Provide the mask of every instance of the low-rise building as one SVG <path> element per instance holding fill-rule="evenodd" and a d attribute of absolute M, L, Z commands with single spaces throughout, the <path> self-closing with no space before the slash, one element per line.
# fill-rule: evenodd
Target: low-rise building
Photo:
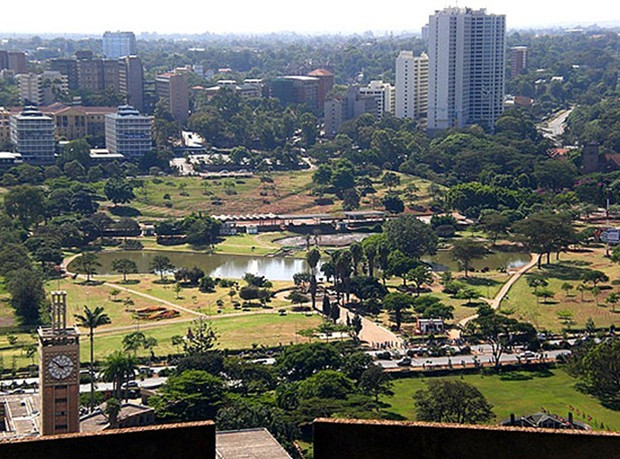
<path fill-rule="evenodd" d="M 419 333 L 424 335 L 429 334 L 445 333 L 445 325 L 443 319 L 425 319 L 417 318 L 416 323 L 417 329 Z"/>

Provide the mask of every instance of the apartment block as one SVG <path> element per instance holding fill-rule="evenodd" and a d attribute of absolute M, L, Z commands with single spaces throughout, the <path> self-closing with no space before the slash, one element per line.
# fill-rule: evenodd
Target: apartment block
<path fill-rule="evenodd" d="M 119 75 L 119 91 L 126 98 L 127 104 L 142 112 L 144 111 L 144 73 L 141 59 L 136 56 L 127 56 L 119 59 L 118 63 Z"/>
<path fill-rule="evenodd" d="M 376 101 L 376 116 L 377 120 L 381 120 L 384 113 L 394 114 L 395 106 L 395 88 L 391 85 L 380 80 L 373 80 L 366 86 L 361 86 L 358 90 L 360 96 L 371 97 Z"/>
<path fill-rule="evenodd" d="M 103 53 L 106 58 L 111 59 L 116 59 L 127 56 L 135 55 L 137 54 L 136 39 L 133 32 L 112 32 L 108 31 L 103 34 L 102 43 Z"/>
<path fill-rule="evenodd" d="M 411 51 L 401 51 L 396 60 L 395 112 L 396 117 L 401 118 L 419 119 L 426 116 L 428 108 L 428 71 L 429 59 L 427 54 L 423 53 L 418 57 L 414 56 Z"/>
<path fill-rule="evenodd" d="M 58 100 L 68 92 L 68 81 L 66 76 L 56 71 L 45 71 L 40 74 L 20 74 L 16 76 L 19 86 L 20 99 L 27 105 L 33 104 L 39 106 L 48 105 Z"/>
<path fill-rule="evenodd" d="M 187 122 L 189 111 L 189 94 L 187 70 L 183 69 L 176 69 L 178 70 L 157 75 L 156 80 L 156 91 L 157 99 L 163 101 L 175 120 L 181 124 Z"/>
<path fill-rule="evenodd" d="M 516 46 L 510 48 L 511 77 L 514 78 L 527 68 L 527 60 L 528 46 Z"/>
<path fill-rule="evenodd" d="M 10 121 L 10 138 L 17 152 L 21 154 L 24 162 L 36 164 L 50 164 L 54 162 L 55 141 L 54 140 L 54 122 L 52 118 L 45 115 L 34 107 L 29 106 L 24 108 L 23 112 L 11 116 Z"/>

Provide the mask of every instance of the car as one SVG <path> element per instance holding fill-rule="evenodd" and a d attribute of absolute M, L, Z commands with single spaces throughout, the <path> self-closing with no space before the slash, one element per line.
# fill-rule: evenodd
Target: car
<path fill-rule="evenodd" d="M 410 358 L 406 357 L 404 358 L 398 362 L 397 363 L 398 366 L 409 366 L 412 364 L 412 360 Z"/>
<path fill-rule="evenodd" d="M 536 355 L 534 352 L 530 351 L 525 351 L 525 352 L 518 354 L 517 357 L 523 359 L 532 359 L 536 357 Z"/>

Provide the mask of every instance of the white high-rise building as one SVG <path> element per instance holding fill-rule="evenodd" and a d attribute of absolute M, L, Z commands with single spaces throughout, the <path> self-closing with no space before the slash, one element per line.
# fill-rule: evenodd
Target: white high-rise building
<path fill-rule="evenodd" d="M 140 158 L 146 153 L 152 151 L 152 117 L 142 115 L 134 107 L 125 105 L 118 108 L 118 112 L 105 115 L 105 134 L 106 148 L 113 154 L 121 154 L 130 159 Z"/>
<path fill-rule="evenodd" d="M 415 57 L 411 51 L 401 51 L 396 60 L 395 114 L 399 118 L 405 118 L 418 119 L 426 116 L 428 101 L 428 70 L 429 60 L 426 53 L 422 53 L 419 57 Z"/>
<path fill-rule="evenodd" d="M 376 114 L 376 119 L 381 120 L 384 112 L 394 114 L 395 90 L 391 85 L 380 80 L 373 80 L 366 86 L 359 87 L 359 94 L 362 96 L 367 96 L 374 97 L 377 105 Z"/>
<path fill-rule="evenodd" d="M 111 59 L 117 59 L 122 57 L 136 55 L 137 53 L 135 36 L 133 32 L 112 32 L 108 31 L 104 33 L 102 40 L 103 53 L 106 58 Z"/>
<path fill-rule="evenodd" d="M 57 71 L 45 71 L 40 74 L 29 73 L 16 75 L 19 85 L 19 89 L 20 99 L 26 104 L 33 104 L 39 106 L 48 105 L 56 101 L 68 92 L 68 80 L 66 76 Z"/>
<path fill-rule="evenodd" d="M 458 128 L 468 125 L 479 124 L 492 129 L 503 108 L 505 63 L 505 15 L 488 15 L 485 9 L 475 10 L 468 8 L 446 8 L 429 17 L 428 51 L 429 59 L 428 130 Z"/>
<path fill-rule="evenodd" d="M 54 120 L 50 117 L 45 115 L 34 107 L 27 106 L 22 113 L 11 116 L 10 121 L 10 138 L 16 149 L 23 157 L 24 162 L 38 164 L 49 164 L 54 162 L 55 143 L 54 136 Z"/>

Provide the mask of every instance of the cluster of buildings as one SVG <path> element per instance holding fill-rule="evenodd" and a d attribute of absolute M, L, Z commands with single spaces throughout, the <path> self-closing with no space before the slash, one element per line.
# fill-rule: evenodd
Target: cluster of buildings
<path fill-rule="evenodd" d="M 72 140 L 92 136 L 105 138 L 106 150 L 103 155 L 99 152 L 96 158 L 133 159 L 139 158 L 152 149 L 152 117 L 140 114 L 135 108 L 127 105 L 118 108 L 102 107 L 66 106 L 58 103 L 47 107 L 26 106 L 22 111 L 10 111 L 0 107 L 0 145 L 11 143 L 15 153 L 0 153 L 1 166 L 10 166 L 23 162 L 40 165 L 53 164 L 55 161 L 57 140 Z"/>
<path fill-rule="evenodd" d="M 414 119 L 432 131 L 478 124 L 492 128 L 504 109 L 506 55 L 505 42 L 505 15 L 486 14 L 486 9 L 450 7 L 436 12 L 429 17 L 429 24 L 423 28 L 423 37 L 427 44 L 427 52 L 415 57 L 412 51 L 402 51 L 395 60 L 396 71 L 395 86 L 379 81 L 372 81 L 366 86 L 354 86 L 345 94 L 325 101 L 325 132 L 327 136 L 334 136 L 343 122 L 365 113 L 371 113 L 379 121 L 384 113 L 390 113 L 400 118 Z M 510 48 L 511 73 L 515 76 L 523 71 L 527 64 L 527 46 Z"/>

